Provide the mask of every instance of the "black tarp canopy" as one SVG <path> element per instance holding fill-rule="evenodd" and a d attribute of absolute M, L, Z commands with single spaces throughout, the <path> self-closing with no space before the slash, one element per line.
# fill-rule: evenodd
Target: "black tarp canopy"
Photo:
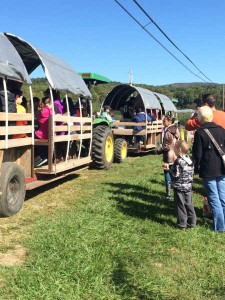
<path fill-rule="evenodd" d="M 176 112 L 177 110 L 177 109 L 171 99 L 165 95 L 158 93 L 154 92 L 154 94 L 158 97 L 160 101 L 163 105 L 163 107 L 167 113 L 169 111 L 173 112 Z"/>
<path fill-rule="evenodd" d="M 22 82 L 27 82 L 25 83 L 31 84 L 31 81 L 29 77 L 28 73 L 22 60 L 20 56 L 16 50 L 5 35 L 2 33 L 0 33 L 0 76 L 2 77 L 6 77 L 9 79 Z"/>
<path fill-rule="evenodd" d="M 161 106 L 157 98 L 154 94 L 154 93 L 149 90 L 140 87 L 132 86 L 128 84 L 120 84 L 113 88 L 106 96 L 104 100 L 103 105 L 108 105 L 114 110 L 118 110 L 125 105 L 128 99 L 132 94 L 136 92 L 141 98 L 143 102 L 145 109 L 156 109 L 161 110 Z"/>
<path fill-rule="evenodd" d="M 91 94 L 81 76 L 61 59 L 48 53 L 43 51 L 40 49 L 33 46 L 27 42 L 20 38 L 12 34 L 6 33 L 4 34 L 9 40 L 15 48 L 19 54 L 27 70 L 28 74 L 31 74 L 37 67 L 41 65 L 45 73 L 47 79 L 52 88 L 60 91 L 71 92 L 75 94 L 81 94 L 86 97 L 92 97 Z"/>

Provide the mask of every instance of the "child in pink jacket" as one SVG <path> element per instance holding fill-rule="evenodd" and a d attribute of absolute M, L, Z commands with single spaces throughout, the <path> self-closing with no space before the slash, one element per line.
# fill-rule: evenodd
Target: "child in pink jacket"
<path fill-rule="evenodd" d="M 49 98 L 45 100 L 45 103 L 44 107 L 36 112 L 36 117 L 38 121 L 39 125 L 39 128 L 35 132 L 36 137 L 40 139 L 48 139 L 48 130 L 49 126 L 48 121 L 50 115 L 52 115 L 52 108 L 51 101 Z"/>

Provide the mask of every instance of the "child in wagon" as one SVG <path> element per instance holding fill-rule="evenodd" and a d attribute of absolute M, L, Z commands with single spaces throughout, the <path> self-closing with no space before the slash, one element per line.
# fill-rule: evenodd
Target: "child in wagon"
<path fill-rule="evenodd" d="M 17 113 L 26 113 L 26 110 L 24 106 L 22 105 L 21 105 L 23 101 L 23 94 L 21 90 L 17 89 L 13 90 L 13 92 L 15 96 L 15 100 Z M 24 138 L 28 136 L 24 133 L 20 133 L 22 134 L 15 134 L 14 133 L 13 138 Z M 17 127 L 18 126 L 22 126 L 27 124 L 27 121 L 20 121 L 20 120 L 16 122 Z"/>

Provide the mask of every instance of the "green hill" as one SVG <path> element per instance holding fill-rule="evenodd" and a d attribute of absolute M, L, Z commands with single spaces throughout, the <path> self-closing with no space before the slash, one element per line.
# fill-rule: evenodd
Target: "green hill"
<path fill-rule="evenodd" d="M 179 102 L 178 103 L 178 108 L 194 108 L 192 103 L 195 98 L 201 98 L 203 94 L 208 93 L 212 93 L 216 97 L 217 101 L 217 108 L 222 108 L 222 86 L 218 84 L 194 83 L 175 83 L 173 84 L 157 86 L 142 84 L 135 84 L 135 85 L 160 93 L 164 94 L 171 98 L 177 98 Z M 120 83 L 118 82 L 112 82 L 105 84 L 100 84 L 92 87 L 93 105 L 93 112 L 98 111 L 104 98 L 107 94 L 114 87 Z M 32 83 L 33 96 L 41 98 L 43 97 L 43 92 L 48 86 L 47 80 L 44 78 L 33 78 Z M 28 87 L 24 85 L 23 89 L 25 98 L 30 99 Z M 62 93 L 61 97 L 65 96 Z"/>

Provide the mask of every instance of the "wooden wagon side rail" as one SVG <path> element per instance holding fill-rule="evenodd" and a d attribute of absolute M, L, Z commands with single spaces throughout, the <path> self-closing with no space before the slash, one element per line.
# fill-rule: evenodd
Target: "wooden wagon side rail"
<path fill-rule="evenodd" d="M 83 117 L 85 118 L 75 117 L 69 117 L 69 124 L 68 121 L 68 116 L 60 115 L 58 114 L 54 116 L 54 119 L 55 123 L 52 134 L 52 120 L 50 116 L 49 121 L 49 136 L 53 136 L 53 140 L 54 142 L 58 142 L 72 140 L 80 140 L 82 135 L 82 139 L 87 139 L 91 137 L 92 122 L 92 118 Z M 35 144 L 38 145 L 42 144 L 43 145 L 47 145 L 48 143 L 48 139 L 35 139 Z"/>
<path fill-rule="evenodd" d="M 8 116 L 5 112 L 0 112 L 0 149 L 4 149 L 23 146 L 32 145 L 32 138 L 33 128 L 31 124 L 32 122 L 32 114 L 30 113 L 8 113 Z M 18 121 L 27 121 L 27 124 L 25 125 L 20 126 L 16 125 L 17 120 Z M 13 135 L 17 135 L 18 134 L 26 134 L 26 137 L 17 138 L 13 138 Z M 7 124 L 7 119 L 8 121 L 8 127 Z"/>
<path fill-rule="evenodd" d="M 125 138 L 129 144 L 128 149 L 130 150 L 137 149 L 141 150 L 148 151 L 155 148 L 161 141 L 163 125 L 161 120 L 156 120 L 156 121 L 145 123 L 147 122 L 139 122 L 141 123 L 129 121 L 125 122 L 121 121 L 122 122 L 118 121 L 113 122 L 112 127 L 113 134 L 116 136 L 121 136 L 125 137 Z M 139 136 L 143 136 L 143 143 L 139 144 L 137 141 L 137 137 L 141 137 Z M 129 138 L 133 136 L 132 142 L 132 146 L 130 143 L 131 139 Z M 141 130 L 137 130 L 137 127 L 141 127 Z"/>
<path fill-rule="evenodd" d="M 74 158 L 67 161 L 68 155 L 68 150 L 69 144 L 73 141 L 83 141 L 81 140 L 91 139 L 92 135 L 92 118 L 88 117 L 83 117 L 85 118 L 67 116 L 56 114 L 58 115 L 54 115 L 54 126 L 52 121 L 53 116 L 50 116 L 48 122 L 49 122 L 48 139 L 35 139 L 35 146 L 44 146 L 48 147 L 48 165 L 42 166 L 35 169 L 35 173 L 46 173 L 51 174 L 61 172 L 68 169 L 76 167 L 83 164 L 87 162 L 90 163 L 92 158 L 89 156 L 81 158 L 79 154 L 74 160 Z M 65 147 L 65 143 L 67 144 L 67 148 L 66 161 L 59 164 L 56 161 L 56 156 L 58 147 L 61 147 L 63 142 L 64 142 L 63 147 Z"/>
<path fill-rule="evenodd" d="M 92 118 L 90 117 L 77 117 L 69 116 L 59 115 L 55 115 L 54 118 L 56 124 L 54 127 L 54 133 L 53 140 L 54 142 L 58 142 L 72 140 L 90 139 L 91 137 L 92 123 Z"/>
<path fill-rule="evenodd" d="M 146 126 L 146 122 L 139 122 L 141 123 L 129 121 L 127 122 L 120 121 L 116 121 L 112 123 L 112 127 L 125 126 L 125 127 L 128 126 L 133 126 L 131 127 L 138 126 Z M 159 126 L 159 127 L 163 126 L 162 121 L 160 120 L 156 120 L 158 121 L 149 122 L 148 121 L 147 126 Z"/>
<path fill-rule="evenodd" d="M 11 121 L 31 121 L 32 119 L 32 114 L 30 113 L 8 113 L 8 120 Z M 0 112 L 0 121 L 6 121 L 7 117 L 7 114 L 4 112 Z"/>
<path fill-rule="evenodd" d="M 117 135 L 140 135 L 138 136 L 154 133 L 161 133 L 163 128 L 163 125 L 161 120 L 158 121 L 150 122 L 146 124 L 145 122 L 135 123 L 137 122 L 123 122 L 117 121 L 112 124 L 112 129 L 114 134 Z M 140 126 L 143 128 L 140 130 L 133 129 L 138 126 Z"/>

